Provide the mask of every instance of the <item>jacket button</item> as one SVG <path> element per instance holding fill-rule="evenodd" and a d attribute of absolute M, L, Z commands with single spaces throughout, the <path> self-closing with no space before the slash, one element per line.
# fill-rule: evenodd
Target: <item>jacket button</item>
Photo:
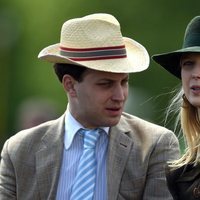
<path fill-rule="evenodd" d="M 200 184 L 199 186 L 194 188 L 193 193 L 193 195 L 195 198 L 199 198 L 200 196 Z"/>

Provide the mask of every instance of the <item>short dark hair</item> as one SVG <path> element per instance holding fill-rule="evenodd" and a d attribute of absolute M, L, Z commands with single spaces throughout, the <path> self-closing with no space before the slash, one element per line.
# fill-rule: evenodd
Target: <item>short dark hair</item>
<path fill-rule="evenodd" d="M 54 70 L 60 82 L 62 82 L 63 77 L 65 74 L 69 74 L 70 75 L 76 80 L 80 82 L 82 81 L 83 75 L 83 74 L 87 68 L 85 67 L 80 66 L 72 64 L 56 63 L 55 63 L 53 67 L 54 67 Z"/>

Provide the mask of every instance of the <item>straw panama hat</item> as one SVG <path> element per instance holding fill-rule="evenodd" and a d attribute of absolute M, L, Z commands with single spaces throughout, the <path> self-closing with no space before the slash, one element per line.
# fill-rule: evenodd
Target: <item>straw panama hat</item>
<path fill-rule="evenodd" d="M 102 71 L 117 73 L 129 73 L 142 71 L 148 68 L 149 64 L 149 55 L 146 49 L 141 44 L 134 40 L 126 37 L 122 37 L 120 29 L 120 24 L 113 15 L 101 13 L 96 13 L 98 14 L 93 14 L 80 18 L 71 19 L 65 22 L 62 27 L 61 32 L 60 43 L 54 44 L 45 48 L 39 53 L 38 58 L 54 63 L 65 63 L 78 65 L 86 67 L 92 69 Z"/>
<path fill-rule="evenodd" d="M 152 59 L 163 67 L 172 74 L 180 79 L 181 79 L 181 71 L 180 62 L 181 56 L 185 53 L 200 53 L 200 16 L 196 16 L 190 21 L 186 28 L 185 34 L 184 36 L 183 45 L 181 49 L 174 51 L 166 53 L 160 54 L 156 54 L 152 56 Z"/>

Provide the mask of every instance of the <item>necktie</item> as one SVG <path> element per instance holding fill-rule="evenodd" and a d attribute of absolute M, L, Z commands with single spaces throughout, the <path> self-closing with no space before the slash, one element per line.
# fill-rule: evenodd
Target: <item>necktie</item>
<path fill-rule="evenodd" d="M 95 149 L 96 141 L 98 140 L 99 134 L 99 129 L 89 130 L 81 129 L 81 132 L 84 136 L 84 150 L 79 162 L 77 173 L 74 184 L 72 187 L 72 193 L 70 199 L 71 200 L 92 200 L 94 195 L 95 184 L 96 180 L 96 168 Z"/>

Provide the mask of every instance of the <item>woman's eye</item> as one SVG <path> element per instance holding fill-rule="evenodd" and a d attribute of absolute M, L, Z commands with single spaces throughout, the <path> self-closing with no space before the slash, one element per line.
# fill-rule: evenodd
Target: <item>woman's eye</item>
<path fill-rule="evenodd" d="M 192 69 L 190 68 L 195 65 L 195 62 L 193 61 L 183 61 L 182 66 L 182 68 L 186 69 L 188 68 Z"/>
<path fill-rule="evenodd" d="M 191 61 L 187 61 L 183 63 L 183 67 L 185 65 L 193 65 L 193 62 Z"/>

